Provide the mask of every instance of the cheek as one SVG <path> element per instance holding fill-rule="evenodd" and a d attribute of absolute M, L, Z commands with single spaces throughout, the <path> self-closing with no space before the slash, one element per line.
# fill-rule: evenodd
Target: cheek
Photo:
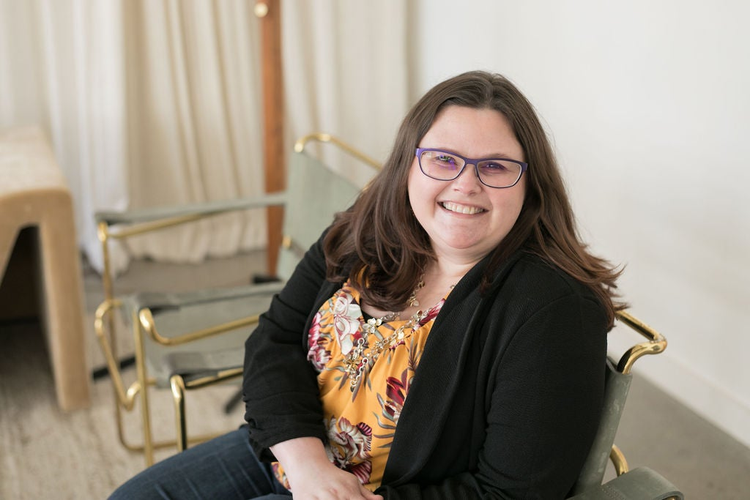
<path fill-rule="evenodd" d="M 519 215 L 523 207 L 526 195 L 526 185 L 525 178 L 522 178 L 518 184 L 512 188 L 512 192 L 507 194 L 511 195 L 505 200 L 506 206 L 513 209 Z"/>
<path fill-rule="evenodd" d="M 524 186 L 519 186 L 512 188 L 514 192 L 505 192 L 499 191 L 493 194 L 492 205 L 495 207 L 500 218 L 498 223 L 503 226 L 508 226 L 508 230 L 515 224 L 522 210 L 524 204 L 525 194 Z M 516 191 L 516 188 L 523 188 Z"/>
<path fill-rule="evenodd" d="M 407 191 L 408 199 L 410 206 L 414 211 L 415 207 L 415 202 L 418 202 L 420 196 L 421 190 L 419 186 L 419 176 L 423 176 L 422 175 L 417 165 L 416 172 L 413 164 L 410 170 L 407 183 Z"/>

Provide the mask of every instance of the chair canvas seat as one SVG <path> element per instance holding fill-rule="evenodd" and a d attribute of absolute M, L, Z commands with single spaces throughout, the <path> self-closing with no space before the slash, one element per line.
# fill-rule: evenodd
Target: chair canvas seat
<path fill-rule="evenodd" d="M 284 211 L 283 234 L 288 243 L 280 248 L 277 274 L 283 281 L 289 278 L 306 250 L 318 240 L 321 234 L 333 221 L 333 214 L 345 210 L 354 203 L 361 189 L 331 170 L 317 159 L 305 153 L 294 153 L 290 160 L 288 176 L 287 198 Z"/>
<path fill-rule="evenodd" d="M 237 320 L 265 310 L 274 294 L 279 292 L 283 286 L 280 282 L 231 288 L 201 290 L 196 292 L 176 293 L 143 293 L 126 296 L 122 299 L 124 316 L 131 319 L 140 310 L 147 308 L 151 310 L 159 336 L 174 338 L 188 331 L 206 328 L 230 321 Z M 149 375 L 155 379 L 157 388 L 169 388 L 169 378 L 173 373 L 186 374 L 243 365 L 244 342 L 254 329 L 254 325 L 184 344 L 172 346 L 161 345 L 144 334 L 146 364 Z"/>
<path fill-rule="evenodd" d="M 624 409 L 632 380 L 632 375 L 619 372 L 611 359 L 607 359 L 605 377 L 605 389 L 602 414 L 598 431 L 587 458 L 577 480 L 573 493 L 579 493 L 593 487 L 601 485 L 605 474 L 610 454 Z"/>

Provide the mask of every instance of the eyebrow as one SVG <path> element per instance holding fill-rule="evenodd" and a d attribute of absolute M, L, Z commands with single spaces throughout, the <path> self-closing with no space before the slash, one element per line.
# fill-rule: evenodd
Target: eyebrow
<path fill-rule="evenodd" d="M 474 159 L 482 160 L 495 159 L 513 159 L 511 155 L 506 154 L 502 153 L 493 153 L 490 155 L 484 155 L 478 158 L 471 158 Z M 465 154 L 459 153 L 452 149 L 439 147 L 437 148 L 424 148 L 427 149 L 433 149 L 457 155 L 468 158 Z"/>

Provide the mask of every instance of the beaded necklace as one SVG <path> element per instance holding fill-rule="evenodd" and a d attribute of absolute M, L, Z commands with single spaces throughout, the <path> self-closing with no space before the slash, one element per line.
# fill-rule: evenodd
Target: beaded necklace
<path fill-rule="evenodd" d="M 409 298 L 407 301 L 407 307 L 418 307 L 420 304 L 416 296 L 419 291 L 424 287 L 424 275 L 422 275 L 419 281 L 414 289 L 411 293 Z M 380 318 L 380 323 L 378 323 L 378 327 L 382 322 L 388 322 L 393 321 L 399 319 L 403 311 L 395 312 L 392 311 L 385 315 Z"/>
<path fill-rule="evenodd" d="M 355 391 L 365 370 L 369 370 L 386 349 L 392 349 L 398 346 L 416 330 L 422 326 L 422 322 L 430 313 L 431 309 L 426 311 L 418 310 L 411 318 L 396 329 L 385 338 L 380 331 L 381 326 L 400 317 L 401 312 L 391 312 L 380 318 L 370 318 L 362 326 L 362 335 L 356 341 L 352 349 L 344 357 L 344 367 L 350 382 L 350 390 Z M 424 286 L 424 281 L 422 276 L 407 302 L 408 307 L 416 307 L 420 305 L 416 295 Z M 367 348 L 370 335 L 375 335 L 379 340 L 375 341 L 371 347 L 369 353 L 364 352 Z M 451 289 L 456 285 L 451 285 Z"/>
<path fill-rule="evenodd" d="M 363 371 L 372 367 L 383 351 L 389 348 L 394 348 L 405 339 L 409 337 L 420 325 L 421 320 L 429 313 L 418 310 L 410 319 L 400 326 L 388 336 L 383 338 L 378 328 L 385 322 L 382 318 L 369 318 L 362 326 L 362 335 L 356 342 L 354 346 L 344 358 L 344 367 L 350 381 L 350 388 L 353 392 L 359 384 Z M 370 335 L 377 335 L 380 339 L 372 344 L 369 353 L 365 353 Z"/>

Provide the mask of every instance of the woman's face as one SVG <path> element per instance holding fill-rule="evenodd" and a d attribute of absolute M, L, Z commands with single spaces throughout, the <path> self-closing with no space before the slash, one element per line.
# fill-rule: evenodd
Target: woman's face
<path fill-rule="evenodd" d="M 452 181 L 435 180 L 422 174 L 416 156 L 409 171 L 408 190 L 411 207 L 418 221 L 428 234 L 437 257 L 465 263 L 476 262 L 495 249 L 515 224 L 523 205 L 526 182 L 525 174 L 516 185 L 510 188 L 499 189 L 486 186 L 479 181 L 474 165 L 467 164 L 460 176 Z M 504 158 L 524 161 L 522 148 L 503 114 L 491 109 L 476 109 L 452 105 L 443 109 L 421 141 L 418 147 L 440 149 L 469 158 Z"/>

